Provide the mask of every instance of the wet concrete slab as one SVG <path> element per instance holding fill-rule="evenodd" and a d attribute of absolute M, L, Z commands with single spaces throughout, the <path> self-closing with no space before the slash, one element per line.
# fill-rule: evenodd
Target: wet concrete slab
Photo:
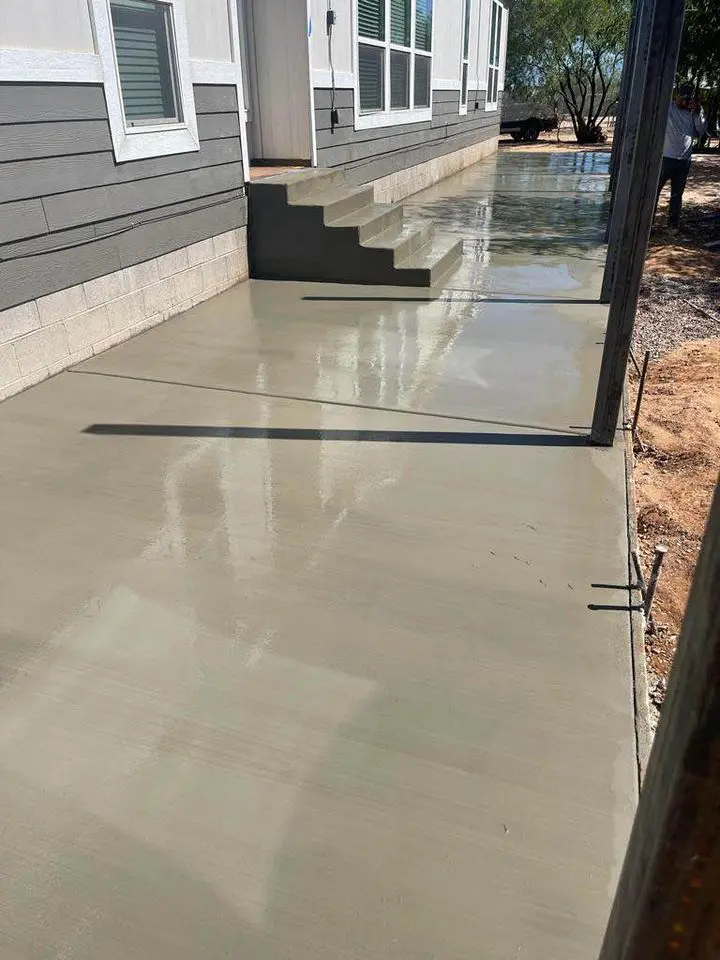
<path fill-rule="evenodd" d="M 414 198 L 410 207 L 467 238 L 464 266 L 437 291 L 251 281 L 0 406 L 2 602 L 0 612 L 0 957 L 27 960 L 54 957 L 121 960 L 221 958 L 495 958 L 595 960 L 637 795 L 630 654 L 622 450 L 594 451 L 585 443 L 607 314 L 598 300 L 604 196 L 584 185 L 604 181 L 601 165 L 523 154 L 484 163 Z"/>

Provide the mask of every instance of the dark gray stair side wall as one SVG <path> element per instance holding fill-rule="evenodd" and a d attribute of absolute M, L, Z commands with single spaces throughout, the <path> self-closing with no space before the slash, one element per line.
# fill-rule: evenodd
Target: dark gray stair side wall
<path fill-rule="evenodd" d="M 106 105 L 102 85 L 0 83 L 0 310 L 121 269 L 245 225 L 247 218 L 236 89 L 231 86 L 195 85 L 200 151 L 115 164 Z M 162 217 L 153 223 L 141 221 Z M 53 249 L 72 245 L 68 250 Z"/>
<path fill-rule="evenodd" d="M 468 91 L 468 114 L 459 115 L 460 91 L 434 90 L 432 98 L 432 120 L 428 121 L 360 130 L 354 129 L 354 91 L 349 89 L 335 90 L 335 106 L 339 114 L 339 123 L 332 131 L 330 126 L 331 90 L 316 87 L 314 95 L 318 166 L 331 168 L 341 166 L 345 169 L 348 183 L 365 183 L 489 139 L 499 136 L 500 110 L 485 111 L 486 96 L 484 91 Z"/>
<path fill-rule="evenodd" d="M 250 276 L 260 279 L 289 279 L 368 283 L 393 282 L 394 258 L 391 250 L 359 246 L 357 227 L 326 227 L 322 205 L 287 205 L 285 190 L 280 186 L 272 187 L 260 181 L 249 186 L 249 244 Z"/>

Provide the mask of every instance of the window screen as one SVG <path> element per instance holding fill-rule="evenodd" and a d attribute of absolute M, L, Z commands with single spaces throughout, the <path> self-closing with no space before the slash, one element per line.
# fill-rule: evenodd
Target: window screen
<path fill-rule="evenodd" d="M 392 51 L 390 62 L 390 81 L 391 109 L 408 109 L 410 104 L 410 81 L 409 77 L 410 71 L 410 53 Z"/>
<path fill-rule="evenodd" d="M 381 111 L 384 107 L 384 73 L 385 53 L 384 48 L 360 44 L 358 61 L 359 71 L 359 85 L 360 107 L 361 112 Z"/>
<path fill-rule="evenodd" d="M 180 122 L 182 118 L 178 92 L 173 43 L 172 14 L 168 5 L 150 0 L 111 0 L 111 10 L 116 56 L 126 123 L 130 126 L 158 123 Z"/>
<path fill-rule="evenodd" d="M 414 103 L 415 107 L 430 107 L 430 101 L 431 61 L 430 57 L 415 55 L 415 62 L 414 93 Z"/>

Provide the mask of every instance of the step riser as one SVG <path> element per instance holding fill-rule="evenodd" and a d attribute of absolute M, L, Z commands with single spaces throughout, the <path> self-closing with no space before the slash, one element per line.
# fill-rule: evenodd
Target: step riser
<path fill-rule="evenodd" d="M 332 221 L 336 220 L 362 209 L 370 205 L 374 202 L 374 192 L 372 188 L 367 188 L 356 193 L 348 197 L 326 204 L 319 199 L 316 205 L 322 208 L 323 212 L 323 220 L 326 226 L 330 225 Z"/>
<path fill-rule="evenodd" d="M 394 226 L 401 224 L 403 220 L 403 211 L 401 207 L 398 207 L 379 216 L 371 221 L 356 228 L 358 232 L 358 239 L 360 243 L 366 243 L 372 240 L 372 238 Z"/>
<path fill-rule="evenodd" d="M 346 185 L 344 171 L 328 171 L 327 173 L 319 174 L 299 179 L 297 183 L 289 184 L 286 189 L 288 203 L 296 203 L 306 201 L 322 192 L 336 189 Z"/>
<path fill-rule="evenodd" d="M 401 261 L 405 260 L 417 251 L 431 242 L 434 234 L 434 228 L 432 222 L 419 227 L 414 233 L 410 235 L 400 244 L 394 249 L 394 264 L 397 266 Z"/>
<path fill-rule="evenodd" d="M 430 273 L 431 284 L 435 284 L 443 278 L 452 270 L 461 264 L 463 256 L 463 245 L 461 240 L 457 245 L 452 248 L 432 266 Z"/>

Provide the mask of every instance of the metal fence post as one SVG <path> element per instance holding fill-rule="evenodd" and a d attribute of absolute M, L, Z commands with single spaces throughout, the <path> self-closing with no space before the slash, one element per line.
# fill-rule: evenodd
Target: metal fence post
<path fill-rule="evenodd" d="M 655 205 L 665 131 L 683 24 L 684 0 L 653 0 L 654 9 L 649 34 L 647 69 L 642 72 L 639 95 L 640 106 L 637 136 L 628 185 L 628 197 L 617 246 L 616 269 L 590 438 L 591 443 L 604 446 L 613 444 L 618 423 L 641 280 Z M 624 157 L 619 176 L 627 173 L 627 163 Z M 620 217 L 621 205 L 616 204 L 615 213 Z"/>

